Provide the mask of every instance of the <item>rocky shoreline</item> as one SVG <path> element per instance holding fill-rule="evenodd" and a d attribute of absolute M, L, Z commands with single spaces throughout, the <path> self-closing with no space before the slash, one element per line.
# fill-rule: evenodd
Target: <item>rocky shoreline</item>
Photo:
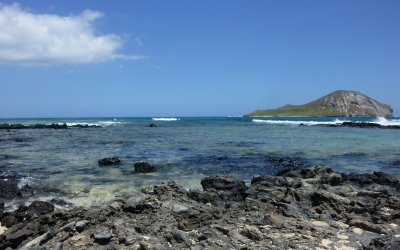
<path fill-rule="evenodd" d="M 68 210 L 58 201 L 56 206 L 48 202 L 36 201 L 27 206 L 21 206 L 15 211 L 3 211 L 4 203 L 0 202 L 1 225 L 8 227 L 0 237 L 0 249 L 128 249 L 400 249 L 400 199 L 399 195 L 400 183 L 395 177 L 381 172 L 370 174 L 341 174 L 326 168 L 314 166 L 309 168 L 287 167 L 275 176 L 258 176 L 253 178 L 249 186 L 233 177 L 223 176 L 210 176 L 201 181 L 203 191 L 187 190 L 172 181 L 149 187 L 145 187 L 140 195 L 125 195 L 100 208 L 88 208 L 76 207 Z"/>
<path fill-rule="evenodd" d="M 33 124 L 29 125 L 17 124 L 11 124 L 3 123 L 5 124 L 0 124 L 0 129 L 12 130 L 19 129 L 59 129 L 78 128 L 101 128 L 101 126 L 95 125 L 83 124 L 67 125 L 66 123 L 60 124 L 52 123 L 54 124 Z"/>

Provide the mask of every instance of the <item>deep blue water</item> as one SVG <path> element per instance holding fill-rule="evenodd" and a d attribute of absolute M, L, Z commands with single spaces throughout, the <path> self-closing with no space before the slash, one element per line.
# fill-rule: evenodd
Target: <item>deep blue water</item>
<path fill-rule="evenodd" d="M 182 117 L 175 120 L 154 120 L 150 118 L 110 118 L 48 119 L 0 119 L 0 123 L 21 123 L 25 124 L 40 123 L 80 123 L 97 124 L 105 127 L 101 128 L 55 130 L 47 129 L 0 131 L 0 171 L 4 174 L 16 174 L 28 177 L 26 181 L 31 182 L 37 192 L 37 196 L 45 197 L 49 194 L 66 197 L 74 203 L 98 202 L 126 192 L 133 192 L 146 185 L 156 184 L 166 180 L 173 180 L 189 188 L 198 188 L 202 177 L 217 174 L 230 174 L 248 182 L 254 175 L 275 174 L 281 167 L 276 160 L 283 157 L 284 163 L 291 161 L 306 165 L 316 164 L 330 167 L 343 172 L 369 172 L 378 170 L 400 175 L 400 130 L 317 126 L 319 124 L 338 123 L 342 120 L 377 122 L 384 125 L 394 124 L 400 125 L 400 118 L 385 119 L 381 118 L 322 118 L 309 117 L 297 118 L 267 117 L 259 118 L 237 117 Z M 141 160 L 147 161 L 158 166 L 159 172 L 147 174 L 134 174 L 133 163 Z M 99 167 L 97 161 L 102 158 L 117 155 L 123 163 L 118 167 Z M 145 127 L 152 122 L 160 126 L 156 128 Z M 298 126 L 301 123 L 309 126 Z"/>

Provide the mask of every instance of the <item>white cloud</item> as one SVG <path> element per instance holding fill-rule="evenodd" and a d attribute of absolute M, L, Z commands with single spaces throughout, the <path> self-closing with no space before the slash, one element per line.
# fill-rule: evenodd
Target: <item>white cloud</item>
<path fill-rule="evenodd" d="M 125 60 L 136 60 L 145 59 L 145 56 L 120 54 L 117 51 L 122 48 L 123 42 L 121 38 L 114 34 L 96 35 L 94 29 L 93 25 L 96 20 L 102 17 L 102 13 L 96 11 L 86 10 L 79 15 L 69 16 L 61 16 L 49 14 L 36 14 L 22 9 L 19 4 L 5 5 L 0 5 L 0 63 L 5 63 L 31 65 L 66 64 L 77 64 L 101 62 L 120 59 Z"/>

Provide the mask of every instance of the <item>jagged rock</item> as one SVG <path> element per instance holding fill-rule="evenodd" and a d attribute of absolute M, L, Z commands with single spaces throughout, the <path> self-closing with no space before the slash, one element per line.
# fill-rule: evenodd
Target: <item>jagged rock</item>
<path fill-rule="evenodd" d="M 383 234 L 385 233 L 384 230 L 377 225 L 375 225 L 367 221 L 357 219 L 349 221 L 349 225 L 352 226 L 357 227 L 365 230 L 379 234 Z"/>
<path fill-rule="evenodd" d="M 209 225 L 211 224 L 214 217 L 214 213 L 212 209 L 204 206 L 199 206 L 197 207 L 193 207 L 189 209 L 176 214 L 175 216 L 178 220 L 179 221 L 178 226 L 178 228 L 185 231 L 189 231 L 203 226 L 205 225 Z"/>
<path fill-rule="evenodd" d="M 8 228 L 18 223 L 19 223 L 20 220 L 14 216 L 10 215 L 7 215 L 2 217 L 1 222 L 2 225 L 7 227 Z"/>
<path fill-rule="evenodd" d="M 252 240 L 256 240 L 257 241 L 262 240 L 262 234 L 260 230 L 255 226 L 245 225 L 244 229 L 241 232 L 241 234 Z"/>
<path fill-rule="evenodd" d="M 98 163 L 100 166 L 104 166 L 117 165 L 121 163 L 119 162 L 121 162 L 117 156 L 112 156 L 114 157 L 104 158 L 98 161 Z"/>
<path fill-rule="evenodd" d="M 139 161 L 141 162 L 137 162 L 134 164 L 135 172 L 140 173 L 144 173 L 155 172 L 156 170 L 156 168 L 148 163 L 143 161 Z"/>
<path fill-rule="evenodd" d="M 346 176 L 345 175 L 345 180 L 351 181 L 356 183 L 362 186 L 367 185 L 369 185 L 375 183 L 382 185 L 386 185 L 391 187 L 400 188 L 400 184 L 399 180 L 395 177 L 382 172 L 375 172 L 372 174 L 350 174 Z"/>
<path fill-rule="evenodd" d="M 55 207 L 54 206 L 54 205 L 48 202 L 38 201 L 33 201 L 28 207 L 28 212 L 31 216 L 35 214 L 40 215 L 44 215 L 53 212 Z"/>
<path fill-rule="evenodd" d="M 22 229 L 9 234 L 5 237 L 8 242 L 7 246 L 10 247 L 15 248 L 18 246 L 25 240 L 30 236 L 31 236 L 33 232 L 25 229 Z"/>
<path fill-rule="evenodd" d="M 28 206 L 20 206 L 17 210 L 4 212 L 2 220 L 8 229 L 0 237 L 0 249 L 36 246 L 45 249 L 60 247 L 78 249 L 96 248 L 103 249 L 186 249 L 248 249 L 314 249 L 318 248 L 347 249 L 398 249 L 400 236 L 400 196 L 398 190 L 398 183 L 395 177 L 378 172 L 371 174 L 341 174 L 326 168 L 312 167 L 305 169 L 295 168 L 283 170 L 279 176 L 261 176 L 253 177 L 249 188 L 242 182 L 231 177 L 212 176 L 205 178 L 202 182 L 204 190 L 188 191 L 174 182 L 167 182 L 154 186 L 145 194 L 125 194 L 102 207 L 90 208 L 55 209 L 45 202 L 35 202 Z"/>
<path fill-rule="evenodd" d="M 223 201 L 243 201 L 246 196 L 246 192 L 247 188 L 244 182 L 238 180 L 233 177 L 225 176 L 211 176 L 205 178 L 201 180 L 201 184 L 204 190 L 208 192 L 217 194 Z"/>

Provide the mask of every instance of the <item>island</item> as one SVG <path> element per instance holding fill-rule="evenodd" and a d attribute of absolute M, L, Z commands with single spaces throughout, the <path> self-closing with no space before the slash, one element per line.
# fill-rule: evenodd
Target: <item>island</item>
<path fill-rule="evenodd" d="M 360 92 L 356 91 L 337 90 L 325 96 L 311 102 L 301 105 L 291 105 L 289 104 L 276 109 L 262 110 L 257 110 L 244 116 L 335 116 L 342 117 L 373 116 L 389 117 L 393 115 L 393 110 L 390 106 L 377 101 Z"/>

